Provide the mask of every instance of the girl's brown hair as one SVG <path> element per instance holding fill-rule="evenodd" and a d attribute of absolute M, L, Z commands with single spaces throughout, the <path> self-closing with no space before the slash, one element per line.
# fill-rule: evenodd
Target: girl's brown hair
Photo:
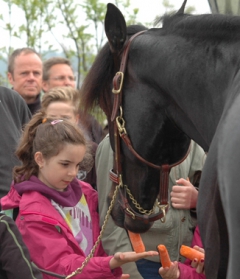
<path fill-rule="evenodd" d="M 39 168 L 34 159 L 34 155 L 38 150 L 42 153 L 44 158 L 47 159 L 57 155 L 67 143 L 74 144 L 78 144 L 86 146 L 86 142 L 84 137 L 77 125 L 73 124 L 66 120 L 60 121 L 54 124 L 53 119 L 46 119 L 45 118 L 46 122 L 43 121 L 44 114 L 41 112 L 37 112 L 32 118 L 28 124 L 26 125 L 23 133 L 18 147 L 16 151 L 16 155 L 23 164 L 20 166 L 16 166 L 13 171 L 14 181 L 17 182 L 23 181 L 29 179 L 31 175 L 38 175 Z"/>

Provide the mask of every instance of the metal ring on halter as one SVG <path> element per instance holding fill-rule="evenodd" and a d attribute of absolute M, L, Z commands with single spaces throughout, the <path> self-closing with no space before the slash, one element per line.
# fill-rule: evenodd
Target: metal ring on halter
<path fill-rule="evenodd" d="M 116 119 L 116 122 L 118 129 L 120 137 L 122 134 L 126 134 L 127 133 L 125 127 L 125 121 L 122 117 L 118 116 Z"/>

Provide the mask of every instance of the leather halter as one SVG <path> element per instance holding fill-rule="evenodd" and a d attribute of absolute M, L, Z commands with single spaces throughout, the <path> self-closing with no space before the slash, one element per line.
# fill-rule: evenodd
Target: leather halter
<path fill-rule="evenodd" d="M 132 36 L 128 41 L 125 47 L 122 57 L 119 72 L 116 73 L 113 79 L 113 87 L 112 91 L 114 94 L 114 100 L 113 109 L 111 117 L 111 121 L 114 121 L 114 145 L 115 149 L 114 158 L 114 170 L 110 170 L 109 174 L 111 181 L 118 185 L 121 185 L 123 189 L 123 193 L 121 193 L 122 202 L 121 204 L 125 212 L 125 214 L 134 219 L 142 220 L 145 224 L 159 219 L 163 222 L 165 222 L 165 216 L 169 206 L 168 201 L 168 196 L 169 174 L 171 168 L 181 163 L 188 156 L 190 149 L 190 145 L 185 156 L 179 161 L 175 163 L 170 165 L 166 164 L 160 166 L 152 163 L 146 160 L 137 153 L 133 147 L 130 139 L 125 128 L 125 122 L 123 118 L 123 113 L 121 105 L 122 103 L 122 90 L 124 77 L 130 46 L 134 38 L 135 38 L 146 31 L 141 31 Z M 132 153 L 138 160 L 147 165 L 160 171 L 160 181 L 158 198 L 158 202 L 159 212 L 155 213 L 147 214 L 141 214 L 133 209 L 130 205 L 127 199 L 126 194 L 126 185 L 123 185 L 122 176 L 122 167 L 120 158 L 121 154 L 120 145 L 120 137 Z"/>

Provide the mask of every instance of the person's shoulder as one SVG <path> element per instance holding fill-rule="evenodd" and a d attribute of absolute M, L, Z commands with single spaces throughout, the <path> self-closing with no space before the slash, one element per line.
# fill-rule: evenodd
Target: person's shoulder
<path fill-rule="evenodd" d="M 105 157 L 105 156 L 109 156 L 111 154 L 112 156 L 112 152 L 113 152 L 111 147 L 110 142 L 109 134 L 108 133 L 98 145 L 96 152 L 96 156 L 99 156 L 100 154 Z"/>
<path fill-rule="evenodd" d="M 11 118 L 14 124 L 17 129 L 21 129 L 23 125 L 27 123 L 31 118 L 31 113 L 25 101 L 20 94 L 15 91 L 11 89 L 6 87 L 0 86 L 0 103 L 1 107 L 4 107 L 4 110 L 1 110 L 1 115 L 8 118 Z"/>
<path fill-rule="evenodd" d="M 0 222 L 4 221 L 3 220 L 10 221 L 13 219 L 5 214 L 6 213 L 0 212 Z"/>
<path fill-rule="evenodd" d="M 20 97 L 18 93 L 15 91 L 9 88 L 2 86 L 0 86 L 0 94 L 1 98 L 6 99 L 10 97 L 8 96 L 13 97 L 17 96 L 16 97 L 16 98 Z"/>
<path fill-rule="evenodd" d="M 191 152 L 194 156 L 198 155 L 197 156 L 203 157 L 205 158 L 206 157 L 206 153 L 200 145 L 195 142 L 196 141 L 191 140 L 191 147 L 190 154 Z"/>
<path fill-rule="evenodd" d="M 19 93 L 18 93 L 12 89 L 6 87 L 0 86 L 0 95 L 1 101 L 4 100 L 6 102 L 14 102 L 21 103 L 26 105 L 24 100 Z"/>
<path fill-rule="evenodd" d="M 101 146 L 99 147 L 103 146 L 107 146 L 110 147 L 110 141 L 109 132 L 101 141 L 98 145 L 98 147 Z"/>
<path fill-rule="evenodd" d="M 9 216 L 8 216 L 4 213 L 0 213 L 0 225 L 1 223 L 4 228 L 9 225 L 14 225 L 15 227 L 15 221 Z"/>

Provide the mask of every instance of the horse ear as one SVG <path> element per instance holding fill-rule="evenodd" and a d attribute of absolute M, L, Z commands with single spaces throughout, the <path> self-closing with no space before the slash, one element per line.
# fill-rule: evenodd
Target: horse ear
<path fill-rule="evenodd" d="M 125 20 L 122 14 L 118 8 L 114 5 L 108 2 L 107 7 L 107 12 L 105 18 L 105 32 L 109 42 L 110 48 L 113 53 L 118 52 L 122 49 L 123 46 L 126 39 L 126 37 L 127 29 Z"/>
<path fill-rule="evenodd" d="M 187 2 L 187 0 L 184 0 L 184 1 L 181 7 L 176 14 L 184 14 L 185 7 Z"/>

